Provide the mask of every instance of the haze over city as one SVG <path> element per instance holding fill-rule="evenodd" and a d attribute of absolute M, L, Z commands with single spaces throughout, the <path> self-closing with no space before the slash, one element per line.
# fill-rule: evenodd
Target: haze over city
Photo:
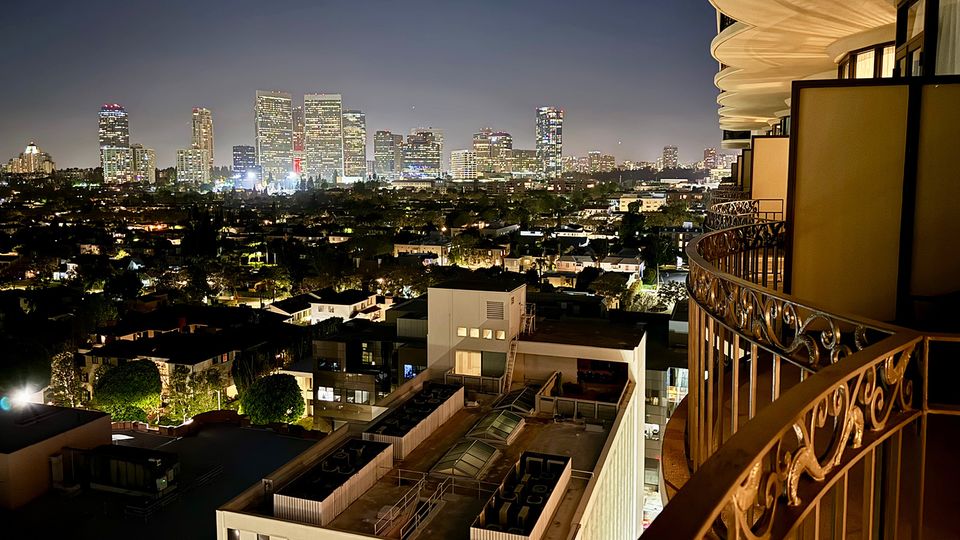
<path fill-rule="evenodd" d="M 619 160 L 654 160 L 666 144 L 678 145 L 682 162 L 698 161 L 703 148 L 717 146 L 715 90 L 711 83 L 717 64 L 706 54 L 717 16 L 706 2 L 559 2 L 553 1 L 461 3 L 442 1 L 385 2 L 189 2 L 177 0 L 153 4 L 103 1 L 92 11 L 86 3 L 58 2 L 54 9 L 39 10 L 27 3 L 10 4 L 0 39 L 9 71 L 30 76 L 8 77 L 0 90 L 5 122 L 0 137 L 0 156 L 16 155 L 30 139 L 55 157 L 60 167 L 92 167 L 98 165 L 97 112 L 102 103 L 120 103 L 129 111 L 131 139 L 156 150 L 158 168 L 175 165 L 176 150 L 189 144 L 192 107 L 210 108 L 216 127 L 215 165 L 229 165 L 232 145 L 253 144 L 255 91 L 266 89 L 285 90 L 297 96 L 313 92 L 341 92 L 344 109 L 362 109 L 367 117 L 368 157 L 372 159 L 372 137 L 376 129 L 404 133 L 417 126 L 435 126 L 445 130 L 444 151 L 469 147 L 472 134 L 483 126 L 512 133 L 517 147 L 533 148 L 535 108 L 545 105 L 562 107 L 566 112 L 564 154 L 581 156 L 592 150 L 613 154 Z"/>

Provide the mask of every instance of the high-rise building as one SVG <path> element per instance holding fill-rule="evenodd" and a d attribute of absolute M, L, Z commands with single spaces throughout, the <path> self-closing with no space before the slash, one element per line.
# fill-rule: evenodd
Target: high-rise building
<path fill-rule="evenodd" d="M 540 171 L 539 163 L 536 150 L 530 149 L 513 149 L 511 155 L 509 172 L 515 176 L 535 176 Z"/>
<path fill-rule="evenodd" d="M 339 94 L 306 94 L 304 98 L 304 168 L 305 174 L 316 179 L 333 182 L 344 173 L 343 125 L 342 96 Z"/>
<path fill-rule="evenodd" d="M 100 148 L 111 147 L 129 147 L 129 131 L 128 114 L 120 104 L 103 104 L 99 113 L 99 144 Z"/>
<path fill-rule="evenodd" d="M 494 132 L 489 135 L 490 149 L 490 170 L 495 173 L 504 173 L 509 172 L 510 166 L 510 160 L 512 157 L 513 141 L 512 136 L 508 133 L 502 132 Z"/>
<path fill-rule="evenodd" d="M 209 109 L 198 107 L 192 109 L 192 149 L 205 149 L 208 153 L 209 162 L 208 166 L 211 170 L 214 165 L 214 138 L 212 114 Z"/>
<path fill-rule="evenodd" d="M 491 147 L 491 143 L 490 138 L 493 132 L 491 128 L 481 128 L 479 132 L 475 133 L 473 137 L 472 147 L 476 157 L 477 167 L 478 171 L 482 173 L 492 172 Z"/>
<path fill-rule="evenodd" d="M 561 160 L 562 166 L 563 173 L 588 173 L 590 170 L 588 157 L 572 156 L 563 156 Z"/>
<path fill-rule="evenodd" d="M 477 168 L 476 155 L 473 150 L 455 150 L 451 152 L 451 176 L 455 179 L 477 179 Z"/>
<path fill-rule="evenodd" d="M 196 186 L 210 182 L 210 169 L 206 166 L 209 162 L 209 155 L 207 150 L 203 149 L 195 149 L 191 148 L 178 150 L 176 167 L 178 183 Z"/>
<path fill-rule="evenodd" d="M 50 155 L 45 152 L 41 151 L 34 141 L 30 141 L 24 151 L 18 156 L 11 159 L 5 168 L 6 172 L 16 174 L 36 174 L 40 173 L 49 174 L 55 169 L 55 164 Z"/>
<path fill-rule="evenodd" d="M 609 172 L 615 169 L 616 165 L 614 156 L 597 151 L 592 151 L 588 153 L 587 161 L 588 163 L 588 170 L 590 173 Z"/>
<path fill-rule="evenodd" d="M 664 169 L 675 169 L 679 166 L 678 155 L 678 147 L 673 145 L 664 146 L 661 158 L 662 160 L 661 167 Z"/>
<path fill-rule="evenodd" d="M 257 164 L 261 167 L 263 176 L 277 180 L 285 179 L 293 170 L 293 138 L 292 101 L 291 94 L 277 91 L 257 91 L 255 110 L 255 140 Z"/>
<path fill-rule="evenodd" d="M 436 139 L 435 132 L 414 130 L 407 138 L 403 148 L 403 175 L 408 178 L 438 178 L 441 174 L 441 153 L 442 143 Z"/>
<path fill-rule="evenodd" d="M 141 144 L 133 144 L 131 147 L 132 161 L 133 179 L 138 182 L 152 184 L 156 183 L 156 152 L 152 149 L 143 147 Z"/>
<path fill-rule="evenodd" d="M 719 164 L 718 155 L 716 148 L 705 148 L 703 154 L 703 168 L 708 170 L 713 169 L 719 168 Z"/>
<path fill-rule="evenodd" d="M 438 152 L 440 156 L 438 175 L 439 176 L 443 173 L 441 172 L 448 170 L 449 166 L 448 160 L 445 156 L 443 151 L 444 145 L 444 134 L 443 129 L 432 127 L 420 127 L 413 129 L 410 133 L 411 135 L 415 134 L 430 133 L 432 136 L 433 140 L 438 146 Z"/>
<path fill-rule="evenodd" d="M 303 175 L 304 151 L 304 114 L 302 106 L 297 106 L 292 108 L 293 134 L 292 133 L 293 154 L 293 169 L 296 174 Z"/>
<path fill-rule="evenodd" d="M 235 176 L 238 175 L 242 178 L 246 178 L 248 172 L 258 172 L 256 160 L 256 150 L 253 146 L 240 145 L 232 147 L 233 157 L 233 172 Z"/>
<path fill-rule="evenodd" d="M 133 150 L 129 147 L 107 146 L 100 149 L 101 163 L 105 183 L 118 183 L 127 181 L 131 179 L 134 171 L 133 163 Z"/>
<path fill-rule="evenodd" d="M 343 111 L 343 176 L 352 179 L 366 179 L 366 128 L 365 115 L 362 111 L 354 110 Z"/>
<path fill-rule="evenodd" d="M 562 129 L 564 110 L 554 107 L 539 107 L 537 111 L 536 134 L 536 148 L 541 165 L 541 172 L 545 177 L 550 178 L 558 177 L 562 172 Z"/>
<path fill-rule="evenodd" d="M 403 136 L 386 130 L 380 130 L 375 133 L 374 138 L 374 159 L 375 163 L 374 172 L 379 177 L 392 179 L 398 177 L 402 168 Z"/>

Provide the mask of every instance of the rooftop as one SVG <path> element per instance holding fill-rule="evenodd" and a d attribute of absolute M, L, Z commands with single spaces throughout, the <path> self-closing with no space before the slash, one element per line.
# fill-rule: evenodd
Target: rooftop
<path fill-rule="evenodd" d="M 461 388 L 459 385 L 452 385 L 432 383 L 413 396 L 365 431 L 369 433 L 376 433 L 391 436 L 403 436 L 438 408 Z"/>
<path fill-rule="evenodd" d="M 302 499 L 321 501 L 325 499 L 358 471 L 364 467 L 390 445 L 386 443 L 356 439 L 348 439 L 325 457 L 321 462 L 278 491 L 279 494 Z"/>
<path fill-rule="evenodd" d="M 108 417 L 107 413 L 99 411 L 59 407 L 39 404 L 26 404 L 24 407 L 17 406 L 8 411 L 0 410 L 0 454 L 10 454 L 30 446 L 104 417 Z"/>
<path fill-rule="evenodd" d="M 625 350 L 633 350 L 640 344 L 645 334 L 644 326 L 616 323 L 607 320 L 593 319 L 571 319 L 557 320 L 546 319 L 536 321 L 536 331 L 532 334 L 522 336 L 520 341 L 572 345 Z"/>
<path fill-rule="evenodd" d="M 354 289 L 337 292 L 332 289 L 324 289 L 309 293 L 319 301 L 313 301 L 313 303 L 318 303 L 338 305 L 353 305 L 364 301 L 370 298 L 374 294 Z"/>
<path fill-rule="evenodd" d="M 163 358 L 169 363 L 188 365 L 194 365 L 214 357 L 243 348 L 243 343 L 234 338 L 233 333 L 206 332 L 186 334 L 177 332 L 164 334 L 155 337 L 136 340 L 119 340 L 91 350 L 90 355 L 103 358 L 133 359 L 139 357 Z"/>
<path fill-rule="evenodd" d="M 460 280 L 451 280 L 432 286 L 431 288 L 441 289 L 462 290 L 493 292 L 511 292 L 524 285 L 524 282 L 520 280 L 506 279 L 470 280 L 462 279 Z"/>

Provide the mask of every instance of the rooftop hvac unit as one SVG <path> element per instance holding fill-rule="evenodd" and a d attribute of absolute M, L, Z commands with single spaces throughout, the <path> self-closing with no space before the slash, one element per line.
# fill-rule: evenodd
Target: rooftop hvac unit
<path fill-rule="evenodd" d="M 499 521 L 502 526 L 507 527 L 509 524 L 509 513 L 511 506 L 511 502 L 505 502 L 500 509 L 499 514 Z"/>

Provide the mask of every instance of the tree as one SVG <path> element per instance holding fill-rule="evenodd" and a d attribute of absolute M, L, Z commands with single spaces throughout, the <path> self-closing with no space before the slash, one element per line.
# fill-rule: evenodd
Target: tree
<path fill-rule="evenodd" d="M 216 368 L 208 369 L 198 373 L 191 373 L 190 369 L 184 365 L 176 364 L 170 376 L 167 401 L 171 415 L 184 421 L 198 414 L 216 409 L 217 405 L 216 391 L 222 391 L 223 383 L 222 372 Z"/>
<path fill-rule="evenodd" d="M 596 294 L 603 296 L 606 300 L 608 306 L 617 306 L 627 291 L 627 277 L 622 274 L 611 272 L 606 272 L 596 279 L 590 284 L 590 288 L 594 290 Z"/>
<path fill-rule="evenodd" d="M 301 391 L 294 376 L 285 374 L 277 374 L 264 377 L 253 383 L 241 397 L 242 412 L 249 417 L 253 424 L 265 424 L 277 422 L 289 423 L 297 421 L 302 417 L 305 407 Z"/>
<path fill-rule="evenodd" d="M 161 382 L 158 368 L 151 360 L 130 361 L 108 369 L 99 376 L 94 385 L 94 394 L 93 398 L 95 407 L 111 414 L 114 420 L 141 420 L 159 408 L 161 400 Z"/>
<path fill-rule="evenodd" d="M 51 363 L 50 391 L 52 395 L 52 402 L 56 405 L 68 407 L 79 407 L 84 399 L 84 392 L 79 370 L 74 361 L 74 355 L 69 352 L 62 352 L 53 356 Z"/>

